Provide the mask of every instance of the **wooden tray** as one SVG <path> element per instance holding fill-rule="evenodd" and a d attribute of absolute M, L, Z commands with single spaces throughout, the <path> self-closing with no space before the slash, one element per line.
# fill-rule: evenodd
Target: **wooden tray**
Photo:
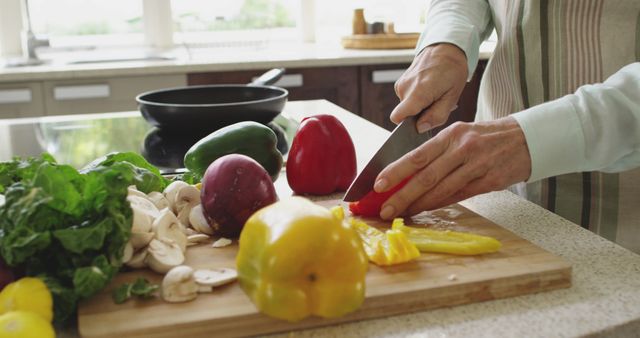
<path fill-rule="evenodd" d="M 357 49 L 410 49 L 415 48 L 420 35 L 419 33 L 398 33 L 396 34 L 359 34 L 347 36 L 342 38 L 342 45 L 344 48 Z"/>
<path fill-rule="evenodd" d="M 141 270 L 119 274 L 107 289 L 90 300 L 80 305 L 78 318 L 79 332 L 84 337 L 225 337 L 254 335 L 307 328 L 430 309 L 502 298 L 562 288 L 571 287 L 571 266 L 565 261 L 461 206 L 455 206 L 415 217 L 408 224 L 421 224 L 428 223 L 430 227 L 470 232 L 496 237 L 504 245 L 498 253 L 469 257 L 440 254 L 424 254 L 414 262 L 383 268 L 370 264 L 366 282 L 366 300 L 360 309 L 349 315 L 334 319 L 308 318 L 296 323 L 273 319 L 258 312 L 236 282 L 218 289 L 210 294 L 201 294 L 195 301 L 179 304 L 166 303 L 159 299 L 145 300 L 133 300 L 121 305 L 113 304 L 109 289 L 143 276 L 159 284 L 162 276 L 147 270 Z M 212 248 L 209 243 L 187 249 L 187 264 L 195 268 L 208 267 L 224 267 L 235 268 L 236 245 L 220 248 Z M 383 228 L 390 226 L 379 220 L 366 220 L 370 224 Z M 342 203 L 336 199 L 317 203 L 330 207 Z"/>

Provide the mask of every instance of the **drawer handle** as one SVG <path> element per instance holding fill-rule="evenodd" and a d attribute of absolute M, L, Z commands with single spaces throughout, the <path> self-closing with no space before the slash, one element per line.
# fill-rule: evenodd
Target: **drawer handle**
<path fill-rule="evenodd" d="M 107 84 L 99 84 L 95 85 L 84 85 L 62 86 L 58 86 L 54 87 L 54 99 L 59 101 L 68 100 L 86 99 L 101 98 L 108 98 L 110 95 L 110 86 Z"/>
<path fill-rule="evenodd" d="M 384 83 L 395 83 L 405 71 L 405 69 L 393 69 L 391 70 L 377 70 L 372 72 L 372 82 L 381 84 Z"/>
<path fill-rule="evenodd" d="M 11 104 L 24 103 L 28 103 L 32 101 L 32 89 L 7 89 L 5 90 L 0 90 L 0 104 Z"/>
<path fill-rule="evenodd" d="M 289 88 L 298 87 L 302 87 L 303 85 L 303 75 L 301 74 L 285 74 L 276 82 L 272 85 L 275 86 Z M 257 79 L 257 77 L 255 77 L 251 80 L 253 81 Z"/>

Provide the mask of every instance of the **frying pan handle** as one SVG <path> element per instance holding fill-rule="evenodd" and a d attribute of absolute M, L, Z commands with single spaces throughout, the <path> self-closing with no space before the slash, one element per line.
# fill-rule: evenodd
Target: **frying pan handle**
<path fill-rule="evenodd" d="M 251 85 L 269 85 L 273 84 L 279 80 L 285 72 L 285 68 L 275 68 L 266 72 L 256 79 L 250 83 L 248 84 Z"/>

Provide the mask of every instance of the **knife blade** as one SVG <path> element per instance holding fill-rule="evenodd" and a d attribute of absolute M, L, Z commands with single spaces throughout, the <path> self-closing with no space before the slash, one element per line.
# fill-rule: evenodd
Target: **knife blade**
<path fill-rule="evenodd" d="M 387 166 L 418 146 L 430 139 L 432 136 L 431 130 L 421 134 L 417 132 L 416 125 L 417 120 L 422 114 L 409 117 L 404 120 L 394 129 L 389 137 L 371 159 L 352 183 L 342 199 L 347 202 L 359 200 L 372 190 L 377 175 Z"/>

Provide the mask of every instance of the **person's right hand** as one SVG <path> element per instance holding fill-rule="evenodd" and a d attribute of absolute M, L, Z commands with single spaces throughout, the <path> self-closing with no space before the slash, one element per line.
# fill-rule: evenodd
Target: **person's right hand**
<path fill-rule="evenodd" d="M 396 107 L 390 115 L 390 120 L 397 124 L 406 118 L 417 114 L 426 109 L 425 113 L 420 118 L 417 123 L 417 129 L 421 133 L 445 123 L 451 113 L 457 106 L 458 99 L 464 88 L 468 74 L 467 60 L 463 50 L 451 44 L 443 43 L 426 47 L 414 59 L 411 65 L 395 83 L 395 91 L 401 102 Z"/>

